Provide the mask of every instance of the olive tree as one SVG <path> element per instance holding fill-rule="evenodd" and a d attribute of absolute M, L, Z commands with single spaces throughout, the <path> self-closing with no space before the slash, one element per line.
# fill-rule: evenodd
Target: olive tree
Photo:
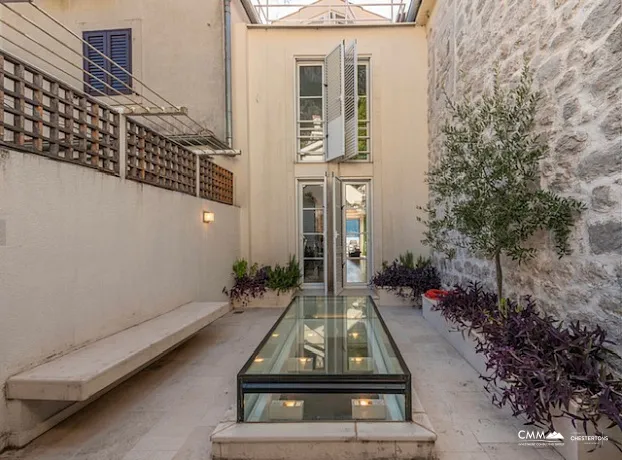
<path fill-rule="evenodd" d="M 427 228 L 424 241 L 434 249 L 453 258 L 456 248 L 466 248 L 474 255 L 495 261 L 497 292 L 500 302 L 503 296 L 502 254 L 520 262 L 533 257 L 537 249 L 527 244 L 529 238 L 540 230 L 550 231 L 558 257 L 571 253 L 569 239 L 576 214 L 584 209 L 584 204 L 572 198 L 559 196 L 551 190 L 541 189 L 539 182 L 539 161 L 548 155 L 548 148 L 535 131 L 535 121 L 540 94 L 532 89 L 532 74 L 525 65 L 517 84 L 501 86 L 498 72 L 495 70 L 492 91 L 487 91 L 476 101 L 465 99 L 460 102 L 448 101 L 450 118 L 443 127 L 443 147 L 439 161 L 429 169 L 427 179 L 431 196 L 427 209 Z"/>

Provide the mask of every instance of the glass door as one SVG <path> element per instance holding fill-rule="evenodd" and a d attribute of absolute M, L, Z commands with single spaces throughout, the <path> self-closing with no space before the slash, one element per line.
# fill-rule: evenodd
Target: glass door
<path fill-rule="evenodd" d="M 333 280 L 334 294 L 337 295 L 342 291 L 343 287 L 344 248 L 343 215 L 342 191 L 343 187 L 342 181 L 337 177 L 333 175 L 333 194 L 332 198 L 333 218 Z"/>
<path fill-rule="evenodd" d="M 325 237 L 325 212 L 326 192 L 325 181 L 299 181 L 299 209 L 300 219 L 299 223 L 300 239 L 300 257 L 303 275 L 303 287 L 308 288 L 326 288 Z"/>
<path fill-rule="evenodd" d="M 343 196 L 345 239 L 344 244 L 345 266 L 345 284 L 350 285 L 362 285 L 369 283 L 370 273 L 370 230 L 369 226 L 370 204 L 370 183 L 366 181 L 344 181 Z"/>

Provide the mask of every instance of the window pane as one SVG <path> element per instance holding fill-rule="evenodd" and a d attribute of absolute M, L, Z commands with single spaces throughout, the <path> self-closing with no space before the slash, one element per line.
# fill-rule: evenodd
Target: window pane
<path fill-rule="evenodd" d="M 358 102 L 358 119 L 361 120 L 367 120 L 368 118 L 367 101 L 367 97 L 362 96 L 364 97 L 359 97 Z"/>
<path fill-rule="evenodd" d="M 323 210 L 303 210 L 303 233 L 323 233 L 324 225 L 323 214 Z"/>
<path fill-rule="evenodd" d="M 350 234 L 346 236 L 346 240 L 347 256 L 353 258 L 366 257 L 368 248 L 367 233 L 362 233 L 357 235 Z"/>
<path fill-rule="evenodd" d="M 316 66 L 299 66 L 299 72 L 300 96 L 322 96 L 322 68 L 321 64 Z"/>
<path fill-rule="evenodd" d="M 365 65 L 359 65 L 358 68 L 358 94 L 361 95 L 366 95 L 367 93 L 367 66 Z"/>
<path fill-rule="evenodd" d="M 304 258 L 323 258 L 324 250 L 324 239 L 323 235 L 304 235 L 303 240 Z"/>
<path fill-rule="evenodd" d="M 317 156 L 323 158 L 324 151 L 323 146 L 323 140 L 301 139 L 299 143 L 299 148 L 302 161 L 303 160 L 308 157 L 312 157 L 314 160 Z"/>
<path fill-rule="evenodd" d="M 365 210 L 367 188 L 367 184 L 347 184 L 345 188 L 346 206 L 356 209 L 360 209 Z"/>
<path fill-rule="evenodd" d="M 324 138 L 321 121 L 319 122 L 309 122 L 299 122 L 299 137 L 311 138 L 315 140 L 321 140 Z"/>
<path fill-rule="evenodd" d="M 308 99 L 300 99 L 300 114 L 299 112 L 300 121 L 313 121 L 315 124 L 316 122 L 321 130 L 322 127 L 322 98 L 310 98 Z"/>
<path fill-rule="evenodd" d="M 369 151 L 368 145 L 368 141 L 364 139 L 359 139 L 358 144 L 358 146 L 359 154 L 353 158 L 358 160 L 362 159 L 366 159 L 367 158 L 367 154 Z"/>
<path fill-rule="evenodd" d="M 367 283 L 367 259 L 347 259 L 346 262 L 346 279 L 348 283 Z"/>
<path fill-rule="evenodd" d="M 305 185 L 302 187 L 303 195 L 303 208 L 323 208 L 323 185 Z"/>
<path fill-rule="evenodd" d="M 346 236 L 349 237 L 349 236 L 358 237 L 358 235 L 367 231 L 367 220 L 366 215 L 364 211 L 361 212 L 353 210 L 347 210 L 346 213 Z"/>
<path fill-rule="evenodd" d="M 405 398 L 403 394 L 375 394 L 371 393 L 361 394 L 350 393 L 346 394 L 325 393 L 317 394 L 302 393 L 254 394 L 244 393 L 244 422 L 267 422 L 284 421 L 288 422 L 297 421 L 303 422 L 332 421 L 345 421 L 361 419 L 365 420 L 366 415 L 361 415 L 356 409 L 352 410 L 352 401 L 364 399 L 385 401 L 382 407 L 389 408 L 383 412 L 379 420 L 392 421 L 401 421 L 405 420 L 404 414 L 405 410 Z M 285 417 L 272 408 L 276 402 L 293 401 L 299 405 L 299 414 L 294 419 L 290 416 Z M 298 373 L 302 372 L 309 373 L 320 370 L 324 372 L 317 362 L 322 362 L 326 359 L 318 355 L 314 355 L 307 367 L 311 368 L 292 372 Z M 253 410 L 265 406 L 267 410 Z M 293 346 L 292 350 L 298 350 L 300 346 Z M 311 354 L 307 349 L 306 354 Z"/>
<path fill-rule="evenodd" d="M 320 283 L 324 282 L 324 264 L 322 260 L 305 260 L 303 265 L 304 281 L 306 283 Z"/>

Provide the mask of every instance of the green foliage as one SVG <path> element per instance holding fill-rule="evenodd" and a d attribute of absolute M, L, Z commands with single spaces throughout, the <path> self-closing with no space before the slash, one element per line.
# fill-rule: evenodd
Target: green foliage
<path fill-rule="evenodd" d="M 430 257 L 424 257 L 420 255 L 419 255 L 415 264 L 415 268 L 421 268 L 428 267 L 432 265 L 432 261 Z"/>
<path fill-rule="evenodd" d="M 236 259 L 236 260 L 233 265 L 232 269 L 235 279 L 240 279 L 247 275 L 248 273 L 248 262 L 244 259 Z"/>
<path fill-rule="evenodd" d="M 427 258 L 419 255 L 415 261 L 414 255 L 411 251 L 407 251 L 403 254 L 399 255 L 395 262 L 400 265 L 407 268 L 411 269 L 428 267 L 432 265 L 432 260 L 428 256 Z M 388 262 L 384 261 L 382 263 L 382 267 L 385 268 L 389 266 Z"/>
<path fill-rule="evenodd" d="M 408 251 L 404 254 L 400 254 L 399 257 L 399 263 L 403 266 L 407 268 L 414 269 L 415 267 L 414 256 L 412 252 Z"/>
<path fill-rule="evenodd" d="M 584 209 L 584 205 L 573 198 L 563 197 L 539 187 L 539 161 L 547 155 L 548 147 L 539 140 L 535 130 L 535 118 L 540 95 L 532 90 L 532 74 L 526 65 L 516 86 L 502 89 L 496 70 L 492 93 L 485 94 L 479 101 L 448 102 L 452 118 L 443 128 L 444 139 L 443 152 L 439 162 L 429 170 L 428 181 L 432 199 L 427 207 L 428 219 L 424 242 L 451 257 L 455 254 L 455 248 L 466 248 L 475 254 L 497 261 L 498 296 L 502 297 L 502 280 L 500 258 L 502 254 L 521 262 L 533 257 L 537 250 L 527 244 L 527 240 L 539 230 L 551 231 L 557 254 L 561 257 L 571 252 L 569 239 L 576 213 Z"/>
<path fill-rule="evenodd" d="M 266 266 L 260 266 L 256 263 L 249 267 L 249 263 L 244 259 L 237 259 L 234 263 L 232 269 L 233 271 L 234 283 L 231 288 L 224 287 L 222 292 L 229 296 L 230 300 L 239 302 L 243 305 L 247 305 L 251 299 L 263 297 L 267 289 L 275 290 L 279 294 L 294 289 L 299 288 L 301 284 L 301 273 L 299 264 L 294 255 L 290 259 L 286 266 L 282 267 L 277 263 L 274 267 Z"/>
<path fill-rule="evenodd" d="M 236 259 L 233 265 L 232 269 L 234 277 L 237 280 L 241 279 L 248 276 L 253 277 L 258 273 L 259 267 L 257 263 L 254 264 L 249 267 L 248 262 L 244 259 Z"/>
<path fill-rule="evenodd" d="M 269 268 L 268 273 L 267 287 L 270 289 L 275 290 L 279 293 L 300 287 L 301 283 L 301 275 L 299 263 L 293 255 L 286 266 L 282 268 L 278 263 L 273 268 Z"/>

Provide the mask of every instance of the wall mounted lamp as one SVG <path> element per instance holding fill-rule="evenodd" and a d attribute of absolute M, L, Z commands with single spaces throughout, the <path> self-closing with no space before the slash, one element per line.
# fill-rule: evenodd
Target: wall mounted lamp
<path fill-rule="evenodd" d="M 203 222 L 206 223 L 213 223 L 215 220 L 215 216 L 214 212 L 207 211 L 203 211 Z"/>

